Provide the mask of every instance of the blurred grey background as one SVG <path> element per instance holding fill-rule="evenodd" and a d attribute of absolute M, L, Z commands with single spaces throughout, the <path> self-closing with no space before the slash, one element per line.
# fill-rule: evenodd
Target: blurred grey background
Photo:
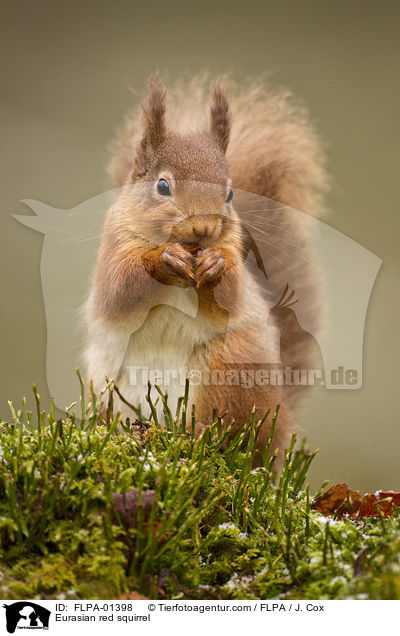
<path fill-rule="evenodd" d="M 210 68 L 214 72 L 232 71 L 240 77 L 268 72 L 273 83 L 287 86 L 308 105 L 326 145 L 332 182 L 329 223 L 384 260 L 371 297 L 365 331 L 363 388 L 354 392 L 318 390 L 299 420 L 300 435 L 306 435 L 310 446 L 321 449 L 311 473 L 314 488 L 324 479 L 347 482 L 360 490 L 400 489 L 399 363 L 400 355 L 399 312 L 399 254 L 398 170 L 400 163 L 399 105 L 400 43 L 398 32 L 400 6 L 397 2 L 296 0 L 198 3 L 176 2 L 88 1 L 83 3 L 59 2 L 2 2 L 1 39 L 1 209 L 1 358 L 0 415 L 8 418 L 7 399 L 19 404 L 23 394 L 31 404 L 31 382 L 36 381 L 45 404 L 49 401 L 45 372 L 46 326 L 40 279 L 40 259 L 43 237 L 13 220 L 11 213 L 31 213 L 18 200 L 31 197 L 60 208 L 70 208 L 108 188 L 105 172 L 108 144 L 132 101 L 126 79 L 140 91 L 155 68 L 174 76 Z"/>

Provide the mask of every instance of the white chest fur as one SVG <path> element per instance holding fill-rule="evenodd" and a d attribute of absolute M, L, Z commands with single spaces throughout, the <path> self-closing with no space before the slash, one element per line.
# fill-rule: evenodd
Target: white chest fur
<path fill-rule="evenodd" d="M 146 399 L 148 381 L 159 386 L 163 394 L 168 393 L 168 403 L 174 415 L 179 396 L 184 394 L 185 382 L 191 357 L 197 346 L 206 340 L 206 334 L 201 321 L 197 317 L 197 293 L 193 290 L 184 290 L 174 288 L 165 304 L 152 308 L 141 327 L 131 334 L 126 352 L 118 377 L 118 385 L 123 395 L 136 406 L 140 406 L 143 413 L 148 414 L 149 408 Z M 158 416 L 163 420 L 161 399 L 157 407 Z M 193 399 L 194 388 L 192 386 L 190 398 Z M 154 400 L 158 394 L 153 390 Z"/>

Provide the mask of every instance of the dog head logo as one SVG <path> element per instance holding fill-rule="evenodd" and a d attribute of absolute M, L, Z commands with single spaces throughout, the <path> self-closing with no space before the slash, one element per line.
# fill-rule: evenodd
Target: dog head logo
<path fill-rule="evenodd" d="M 16 629 L 48 629 L 50 616 L 51 612 L 45 608 L 35 603 L 28 601 L 22 601 L 9 604 L 4 604 L 3 606 L 6 611 L 6 626 L 8 633 L 13 634 Z"/>

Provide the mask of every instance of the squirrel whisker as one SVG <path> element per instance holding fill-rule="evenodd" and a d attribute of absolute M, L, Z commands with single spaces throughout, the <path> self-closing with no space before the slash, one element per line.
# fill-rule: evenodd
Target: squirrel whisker
<path fill-rule="evenodd" d="M 305 257 L 301 255 L 303 251 L 306 251 L 302 247 L 297 244 L 292 243 L 283 238 L 270 234 L 253 225 L 246 221 L 246 225 L 250 227 L 255 231 L 270 239 L 274 244 L 277 242 L 282 244 L 287 245 L 294 249 L 300 253 L 300 258 L 316 269 L 322 269 L 320 265 L 314 260 Z M 263 245 L 263 249 L 268 249 L 264 243 Z M 283 261 L 278 259 L 279 260 L 283 265 Z"/>

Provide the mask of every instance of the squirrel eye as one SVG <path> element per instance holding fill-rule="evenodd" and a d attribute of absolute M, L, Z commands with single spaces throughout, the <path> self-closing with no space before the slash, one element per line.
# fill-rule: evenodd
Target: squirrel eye
<path fill-rule="evenodd" d="M 171 195 L 170 187 L 168 181 L 163 178 L 158 181 L 157 188 L 157 190 L 160 195 L 169 196 Z"/>
<path fill-rule="evenodd" d="M 230 203 L 233 197 L 233 191 L 231 188 L 228 196 L 226 200 L 226 203 Z"/>

